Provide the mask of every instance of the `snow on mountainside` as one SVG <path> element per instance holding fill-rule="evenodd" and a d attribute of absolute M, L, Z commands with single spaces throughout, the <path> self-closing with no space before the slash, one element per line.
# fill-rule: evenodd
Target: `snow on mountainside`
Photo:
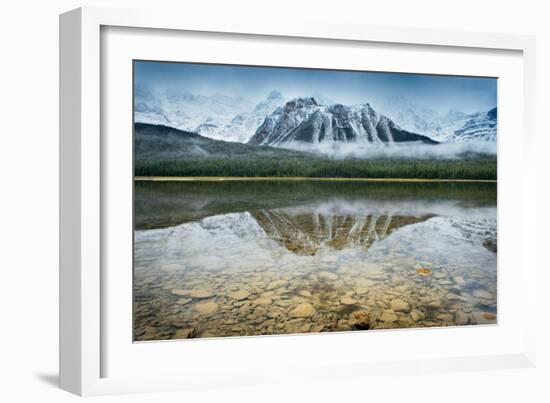
<path fill-rule="evenodd" d="M 497 132 L 497 109 L 496 107 L 486 112 L 480 112 L 472 115 L 464 124 L 461 128 L 455 131 L 453 136 L 450 140 L 453 142 L 468 142 L 472 141 L 481 142 L 479 141 L 488 142 L 496 142 Z"/>
<path fill-rule="evenodd" d="M 454 110 L 443 113 L 417 105 L 404 97 L 390 97 L 374 104 L 374 108 L 368 103 L 352 106 L 338 104 L 318 92 L 309 97 L 301 97 L 290 101 L 277 91 L 272 91 L 263 101 L 256 103 L 244 97 L 235 97 L 219 94 L 205 96 L 174 89 L 153 89 L 139 85 L 135 89 L 134 112 L 135 122 L 162 125 L 196 133 L 212 139 L 243 143 L 276 145 L 293 141 L 309 142 L 344 141 L 362 141 L 366 143 L 379 143 L 417 141 L 428 143 L 432 140 L 439 142 L 496 142 L 496 107 L 493 114 L 484 112 L 469 114 Z"/>
<path fill-rule="evenodd" d="M 153 93 L 149 88 L 142 86 L 136 86 L 134 94 L 134 118 L 136 122 L 144 123 L 169 125 L 173 123 L 171 121 L 166 115 L 163 110 L 162 103 Z"/>
<path fill-rule="evenodd" d="M 462 127 L 472 115 L 456 110 L 450 110 L 445 113 L 438 112 L 432 109 L 420 106 L 404 97 L 396 96 L 386 98 L 382 101 L 375 104 L 376 108 L 383 114 L 399 124 L 399 126 L 406 130 L 424 134 L 435 140 L 442 142 L 450 141 L 453 136 L 455 131 Z"/>
<path fill-rule="evenodd" d="M 291 142 L 303 142 L 317 144 L 323 142 L 356 142 L 378 144 L 413 141 L 431 144 L 437 143 L 425 136 L 403 130 L 391 120 L 384 116 L 377 113 L 368 103 L 354 106 L 346 106 L 341 104 L 327 105 L 320 105 L 314 97 L 309 98 L 297 98 L 287 102 L 284 106 L 277 109 L 270 115 L 265 120 L 250 140 L 248 144 L 269 145 L 279 146 Z"/>
<path fill-rule="evenodd" d="M 201 126 L 196 127 L 196 131 L 201 134 L 210 137 L 224 140 L 233 139 L 230 141 L 246 142 L 252 137 L 256 130 L 262 123 L 267 116 L 284 103 L 284 99 L 281 93 L 272 90 L 267 99 L 257 104 L 253 110 L 240 113 L 232 118 L 230 122 L 209 132 L 201 130 Z"/>
<path fill-rule="evenodd" d="M 206 96 L 193 94 L 187 91 L 166 90 L 154 92 L 147 87 L 137 86 L 135 93 L 134 115 L 136 123 L 162 124 L 182 130 L 197 132 L 204 136 L 219 140 L 239 142 L 246 142 L 252 135 L 268 114 L 284 103 L 283 95 L 273 90 L 265 100 L 257 104 L 242 97 L 234 97 L 218 94 Z"/>
<path fill-rule="evenodd" d="M 148 123 L 166 124 L 176 128 L 192 129 L 201 124 L 208 121 L 216 123 L 220 120 L 229 120 L 242 111 L 253 108 L 254 104 L 242 97 L 231 97 L 219 94 L 206 96 L 193 94 L 187 91 L 178 91 L 171 89 L 153 91 L 149 88 L 137 85 L 135 93 L 135 122 Z"/>
<path fill-rule="evenodd" d="M 457 142 L 480 141 L 496 142 L 496 107 L 488 112 L 467 113 L 455 110 L 450 110 L 446 112 L 439 112 L 432 109 L 420 106 L 404 97 L 394 96 L 382 100 L 375 105 L 380 112 L 395 122 L 401 127 L 406 130 L 424 134 L 435 140 L 442 142 Z M 487 114 L 495 113 L 492 117 Z"/>

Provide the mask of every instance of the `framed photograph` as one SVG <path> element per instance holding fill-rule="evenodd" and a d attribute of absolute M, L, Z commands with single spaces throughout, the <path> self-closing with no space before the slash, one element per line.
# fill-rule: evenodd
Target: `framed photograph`
<path fill-rule="evenodd" d="M 314 380 L 371 374 L 470 370 L 532 366 L 534 362 L 534 328 L 528 314 L 533 311 L 536 270 L 534 247 L 533 166 L 534 38 L 523 36 L 308 23 L 282 27 L 265 22 L 200 20 L 168 13 L 87 8 L 64 13 L 60 19 L 60 183 L 61 220 L 60 305 L 60 380 L 62 388 L 84 395 L 254 384 L 277 380 L 291 382 L 296 374 Z"/>

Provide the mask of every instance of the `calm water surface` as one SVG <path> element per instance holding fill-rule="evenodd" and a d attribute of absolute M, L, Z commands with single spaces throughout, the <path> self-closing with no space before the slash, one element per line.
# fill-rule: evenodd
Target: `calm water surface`
<path fill-rule="evenodd" d="M 462 183 L 389 183 L 289 181 L 261 182 L 135 182 L 134 332 L 136 341 L 184 338 L 320 332 L 483 324 L 496 324 L 497 303 L 496 184 Z"/>

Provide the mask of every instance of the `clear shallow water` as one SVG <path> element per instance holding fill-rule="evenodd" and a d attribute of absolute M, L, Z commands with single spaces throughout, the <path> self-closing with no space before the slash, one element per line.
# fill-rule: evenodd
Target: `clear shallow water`
<path fill-rule="evenodd" d="M 134 329 L 136 341 L 180 338 L 233 336 L 483 324 L 496 323 L 497 306 L 496 233 L 496 184 L 451 183 L 440 184 L 339 182 L 136 182 L 135 201 Z"/>

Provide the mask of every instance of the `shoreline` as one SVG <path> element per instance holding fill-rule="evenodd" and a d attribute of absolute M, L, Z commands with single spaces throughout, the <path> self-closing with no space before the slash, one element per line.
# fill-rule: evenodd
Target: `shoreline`
<path fill-rule="evenodd" d="M 444 183 L 448 182 L 453 183 L 497 183 L 497 180 L 487 179 L 433 179 L 411 178 L 346 178 L 332 177 L 328 178 L 320 177 L 226 177 L 222 176 L 208 177 L 158 176 L 135 176 L 133 181 L 148 182 L 208 182 L 253 181 L 314 181 L 337 182 L 351 181 L 358 182 L 432 182 L 436 183 L 439 182 Z"/>

